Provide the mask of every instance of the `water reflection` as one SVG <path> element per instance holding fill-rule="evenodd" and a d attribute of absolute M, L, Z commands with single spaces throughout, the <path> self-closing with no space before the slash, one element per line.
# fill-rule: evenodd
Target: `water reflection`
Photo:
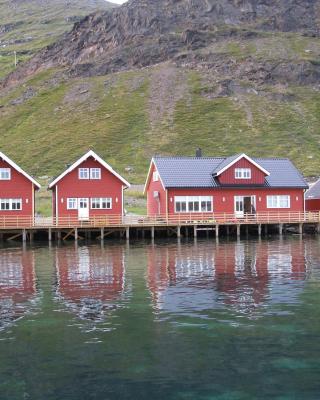
<path fill-rule="evenodd" d="M 37 297 L 35 270 L 34 252 L 20 249 L 1 249 L 0 252 L 0 330 L 4 329 L 12 324 L 12 322 L 22 317 L 31 310 Z"/>
<path fill-rule="evenodd" d="M 166 246 L 153 246 L 148 248 L 148 263 L 147 278 L 148 286 L 152 296 L 154 306 L 157 311 L 188 315 L 200 315 L 204 318 L 208 317 L 208 312 L 213 309 L 225 309 L 226 307 L 239 313 L 254 316 L 256 311 L 260 312 L 263 308 L 281 303 L 293 304 L 299 300 L 306 274 L 306 268 L 304 242 L 300 241 L 286 241 L 233 242 L 223 243 L 215 245 L 211 242 L 201 242 L 196 245 Z"/>
<path fill-rule="evenodd" d="M 122 247 L 114 247 L 107 250 L 98 246 L 69 247 L 56 249 L 56 268 L 58 281 L 57 294 L 60 300 L 79 317 L 86 320 L 99 321 L 104 320 L 107 312 L 118 307 L 124 293 L 125 281 L 124 251 Z"/>

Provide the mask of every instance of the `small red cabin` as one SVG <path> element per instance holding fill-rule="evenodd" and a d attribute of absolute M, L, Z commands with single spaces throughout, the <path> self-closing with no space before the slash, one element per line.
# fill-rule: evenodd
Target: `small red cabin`
<path fill-rule="evenodd" d="M 320 211 L 320 179 L 316 182 L 306 191 L 305 196 L 305 201 L 306 211 Z"/>
<path fill-rule="evenodd" d="M 155 157 L 151 161 L 144 192 L 147 193 L 147 208 L 149 216 L 193 216 L 198 219 L 202 216 L 206 218 L 213 213 L 226 213 L 241 218 L 246 214 L 281 212 L 304 212 L 304 192 L 308 187 L 303 177 L 290 160 L 283 158 L 251 158 L 244 154 L 241 154 L 225 158 L 208 157 Z"/>
<path fill-rule="evenodd" d="M 35 215 L 35 191 L 41 188 L 39 183 L 38 183 L 29 175 L 16 164 L 11 159 L 1 152 L 0 153 L 0 219 L 2 216 L 9 217 L 17 217 L 33 219 Z M 25 223 L 30 223 L 26 219 Z"/>
<path fill-rule="evenodd" d="M 58 219 L 62 219 L 68 217 L 84 221 L 86 221 L 95 216 L 104 216 L 109 215 L 118 216 L 122 216 L 124 212 L 123 191 L 131 185 L 100 157 L 91 150 L 70 166 L 49 185 L 49 189 L 53 191 L 53 216 Z"/>

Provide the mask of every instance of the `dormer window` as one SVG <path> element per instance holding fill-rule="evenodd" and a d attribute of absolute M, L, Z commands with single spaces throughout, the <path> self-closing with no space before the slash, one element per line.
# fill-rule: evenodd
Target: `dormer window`
<path fill-rule="evenodd" d="M 0 180 L 10 180 L 11 178 L 11 172 L 10 168 L 0 168 Z"/>
<path fill-rule="evenodd" d="M 159 176 L 158 171 L 154 171 L 153 174 L 153 182 L 157 182 L 159 180 Z"/>
<path fill-rule="evenodd" d="M 251 179 L 251 169 L 249 168 L 236 168 L 235 171 L 235 179 Z"/>
<path fill-rule="evenodd" d="M 89 177 L 89 168 L 79 168 L 79 179 L 89 179 L 90 175 Z"/>
<path fill-rule="evenodd" d="M 90 171 L 90 179 L 94 179 L 98 180 L 101 179 L 101 168 L 91 168 Z"/>

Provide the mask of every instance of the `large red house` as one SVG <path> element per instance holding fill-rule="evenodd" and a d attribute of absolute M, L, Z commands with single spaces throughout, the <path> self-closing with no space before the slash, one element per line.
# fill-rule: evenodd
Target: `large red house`
<path fill-rule="evenodd" d="M 271 212 L 304 212 L 304 193 L 308 186 L 303 177 L 290 160 L 283 158 L 251 158 L 244 154 L 224 158 L 210 157 L 154 157 L 151 161 L 144 192 L 147 193 L 147 208 L 149 216 L 165 216 L 192 215 L 201 214 L 205 216 L 213 213 L 228 213 L 240 218 L 247 214 L 251 214 Z"/>
<path fill-rule="evenodd" d="M 124 209 L 124 205 L 123 198 L 124 190 L 131 185 L 122 177 L 108 164 L 94 152 L 90 150 L 83 156 L 65 170 L 63 173 L 53 180 L 49 186 L 53 193 L 53 216 L 59 219 L 65 217 L 72 217 L 76 219 L 85 221 L 94 216 L 117 215 L 123 215 Z"/>
<path fill-rule="evenodd" d="M 0 151 L 0 216 L 28 217 L 33 219 L 35 214 L 35 191 L 40 188 L 40 184 L 38 183 L 20 167 L 4 154 Z"/>

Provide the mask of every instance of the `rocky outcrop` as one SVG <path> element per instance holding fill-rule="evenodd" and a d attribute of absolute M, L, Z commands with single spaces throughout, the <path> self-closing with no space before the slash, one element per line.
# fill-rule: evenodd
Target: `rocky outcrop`
<path fill-rule="evenodd" d="M 191 65 L 198 65 L 218 69 L 223 68 L 225 72 L 239 75 L 248 74 L 255 80 L 263 79 L 268 81 L 289 79 L 311 83 L 319 81 L 320 66 L 307 61 L 303 63 L 271 62 L 267 65 L 261 65 L 252 59 L 245 60 L 241 65 L 235 65 L 231 57 L 219 57 L 213 52 L 208 51 L 204 54 L 196 53 L 198 49 L 210 48 L 210 44 L 232 37 L 239 37 L 246 41 L 264 31 L 299 32 L 304 35 L 319 36 L 320 28 L 320 0 L 132 0 L 123 6 L 103 13 L 95 13 L 76 23 L 72 31 L 65 35 L 57 42 L 41 51 L 31 60 L 19 68 L 5 80 L 4 85 L 10 85 L 40 70 L 52 67 L 65 67 L 71 76 L 84 76 L 101 75 L 126 69 L 145 67 L 169 60 L 179 63 L 187 62 Z"/>

